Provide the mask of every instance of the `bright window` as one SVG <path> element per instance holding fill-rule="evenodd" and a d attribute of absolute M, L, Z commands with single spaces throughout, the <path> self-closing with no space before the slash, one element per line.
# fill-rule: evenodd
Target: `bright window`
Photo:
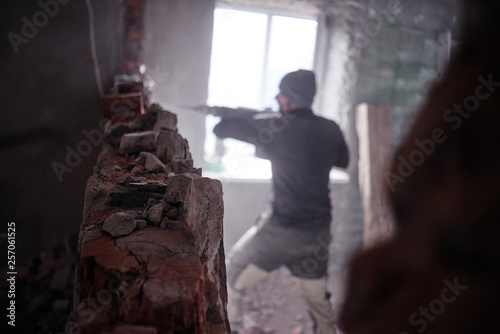
<path fill-rule="evenodd" d="M 211 65 L 207 104 L 212 106 L 243 107 L 260 110 L 269 109 L 277 110 L 278 106 L 275 100 L 280 80 L 286 73 L 299 69 L 313 69 L 315 61 L 316 38 L 318 23 L 315 19 L 288 16 L 268 11 L 249 11 L 221 8 L 215 9 Z M 223 177 L 240 178 L 271 178 L 270 162 L 254 157 L 254 145 L 252 145 L 229 139 L 223 141 L 217 140 L 212 130 L 219 119 L 212 116 L 207 116 L 207 134 L 205 142 L 205 158 L 208 170 L 221 172 Z"/>

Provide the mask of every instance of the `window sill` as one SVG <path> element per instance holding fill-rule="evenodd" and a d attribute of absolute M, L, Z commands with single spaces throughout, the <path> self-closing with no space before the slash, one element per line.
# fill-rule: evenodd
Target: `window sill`
<path fill-rule="evenodd" d="M 266 175 L 264 176 L 253 173 L 239 174 L 238 177 L 231 176 L 229 173 L 222 171 L 219 172 L 215 171 L 203 171 L 203 177 L 206 177 L 219 180 L 226 183 L 228 182 L 233 183 L 271 183 L 271 175 Z M 330 184 L 346 184 L 350 182 L 350 177 L 348 173 L 343 170 L 337 169 L 332 169 L 330 173 Z"/>

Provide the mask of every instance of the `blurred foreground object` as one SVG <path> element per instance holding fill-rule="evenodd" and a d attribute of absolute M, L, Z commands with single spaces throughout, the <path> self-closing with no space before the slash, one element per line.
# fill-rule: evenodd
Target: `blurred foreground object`
<path fill-rule="evenodd" d="M 393 154 L 391 171 L 386 174 L 387 189 L 395 217 L 396 231 L 394 238 L 356 256 L 351 263 L 349 288 L 340 321 L 344 332 L 349 334 L 374 333 L 498 333 L 496 318 L 500 309 L 500 226 L 498 222 L 500 209 L 500 103 L 500 2 L 486 0 L 478 1 L 466 0 L 464 6 L 463 43 L 442 78 L 431 91 L 406 137 Z"/>

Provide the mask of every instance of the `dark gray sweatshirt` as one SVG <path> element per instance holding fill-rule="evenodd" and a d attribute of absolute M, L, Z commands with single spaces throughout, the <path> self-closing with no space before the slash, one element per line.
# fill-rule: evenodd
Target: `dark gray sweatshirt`
<path fill-rule="evenodd" d="M 286 114 L 257 112 L 245 110 L 222 108 L 217 108 L 217 115 L 223 117 L 221 121 L 214 129 L 214 133 L 220 138 L 233 138 L 254 144 L 257 148 L 258 155 L 271 161 L 272 166 L 274 198 L 272 205 L 273 214 L 272 221 L 283 226 L 302 229 L 319 229 L 328 226 L 331 221 L 331 207 L 329 195 L 329 174 L 332 167 L 346 168 L 349 161 L 349 153 L 342 133 L 338 125 L 333 121 L 314 115 L 310 109 L 298 109 Z"/>

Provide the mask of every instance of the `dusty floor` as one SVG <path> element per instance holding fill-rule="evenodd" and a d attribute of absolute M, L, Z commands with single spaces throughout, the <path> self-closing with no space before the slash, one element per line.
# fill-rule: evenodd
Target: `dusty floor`
<path fill-rule="evenodd" d="M 243 302 L 244 312 L 244 324 L 246 331 L 244 334 L 313 334 L 312 327 L 312 322 L 307 312 L 306 305 L 301 297 L 299 287 L 293 280 L 289 272 L 286 268 L 282 268 L 272 273 L 266 278 L 257 284 L 249 288 Z M 331 297 L 334 313 L 336 314 L 342 302 L 343 298 L 344 287 L 343 270 L 337 269 L 331 269 L 328 278 L 328 287 Z M 337 334 L 342 334 L 339 330 Z"/>

